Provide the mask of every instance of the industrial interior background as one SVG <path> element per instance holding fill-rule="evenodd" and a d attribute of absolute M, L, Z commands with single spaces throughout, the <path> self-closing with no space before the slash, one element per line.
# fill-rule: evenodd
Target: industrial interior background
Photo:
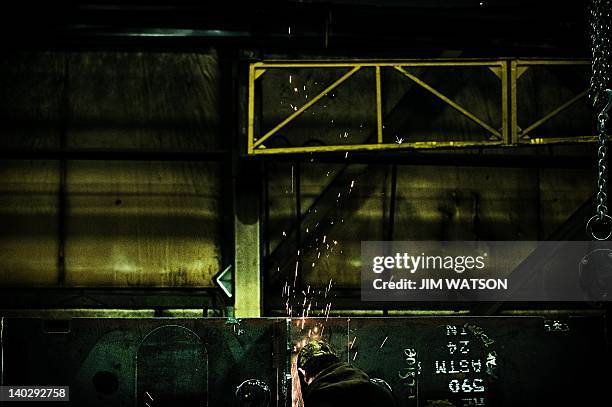
<path fill-rule="evenodd" d="M 286 317 L 289 301 L 283 287 L 295 278 L 298 289 L 330 290 L 331 311 L 320 303 L 309 315 L 364 316 L 536 316 L 563 320 L 573 316 L 604 317 L 608 308 L 585 303 L 426 304 L 370 303 L 360 301 L 360 243 L 366 240 L 588 240 L 583 226 L 592 213 L 595 178 L 594 116 L 587 99 L 590 71 L 586 0 L 570 2 L 508 0 L 394 1 L 301 1 L 234 3 L 148 1 L 126 3 L 103 1 L 11 6 L 2 16 L 2 60 L 0 70 L 0 314 L 5 317 L 39 317 L 49 321 L 78 317 L 104 318 L 195 317 Z M 220 286 L 223 277 L 231 297 Z"/>

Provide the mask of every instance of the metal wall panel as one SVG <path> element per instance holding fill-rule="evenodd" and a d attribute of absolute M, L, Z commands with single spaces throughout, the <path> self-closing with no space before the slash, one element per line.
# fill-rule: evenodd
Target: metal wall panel
<path fill-rule="evenodd" d="M 104 286 L 125 287 L 129 286 L 186 287 L 209 287 L 213 285 L 212 278 L 221 269 L 220 168 L 217 163 L 136 162 L 78 161 L 69 163 L 67 182 L 68 204 L 66 231 L 66 284 L 70 286 Z"/>
<path fill-rule="evenodd" d="M 5 286 L 128 287 L 211 287 L 211 277 L 221 269 L 221 211 L 221 164 L 162 162 L 82 161 L 3 163 L 0 174 L 1 201 L 0 210 L 4 219 L 0 240 L 3 256 L 0 262 L 1 284 Z M 95 149 L 104 160 L 104 150 L 156 150 L 189 151 L 221 148 L 219 106 L 220 72 L 216 50 L 204 49 L 198 52 L 52 51 L 8 52 L 0 71 L 0 147 L 20 150 L 51 149 Z"/>
<path fill-rule="evenodd" d="M 166 402 L 150 404 L 154 406 L 175 406 L 178 401 L 186 402 L 180 406 L 237 406 L 235 388 L 248 379 L 263 380 L 270 388 L 271 405 L 284 405 L 287 394 L 283 377 L 277 375 L 287 369 L 288 362 L 279 351 L 286 352 L 286 323 L 284 319 L 255 319 L 245 320 L 203 319 L 76 319 L 66 321 L 44 321 L 37 319 L 4 319 L 4 385 L 34 383 L 49 385 L 71 385 L 70 402 L 64 405 L 79 406 L 145 406 L 146 391 L 155 399 L 166 397 Z M 192 377 L 195 369 L 202 380 L 185 383 L 172 383 L 172 375 Z M 185 398 L 187 394 L 196 395 L 189 404 Z"/>
<path fill-rule="evenodd" d="M 154 398 L 163 393 L 174 402 L 152 404 L 152 406 L 174 405 L 188 395 L 196 395 L 194 406 L 299 406 L 299 384 L 291 374 L 291 360 L 302 346 L 312 338 L 324 338 L 336 348 L 341 359 L 362 369 L 372 378 L 382 379 L 390 386 L 400 407 L 461 406 L 483 405 L 491 406 L 587 405 L 600 400 L 610 375 L 598 367 L 607 365 L 605 325 L 602 317 L 567 317 L 560 319 L 537 317 L 406 317 L 402 318 L 258 319 L 81 319 L 46 321 L 38 319 L 3 319 L 3 376 L 5 385 L 70 385 L 70 406 L 140 406 L 139 401 L 150 395 Z M 268 403 L 245 404 L 236 399 L 235 391 L 240 384 L 249 379 L 259 380 L 269 388 Z M 191 377 L 181 383 L 173 382 L 171 374 Z"/>
<path fill-rule="evenodd" d="M 59 172 L 58 163 L 53 161 L 3 161 L 0 166 L 0 285 L 21 285 L 38 286 L 55 285 L 58 280 L 58 207 Z"/>

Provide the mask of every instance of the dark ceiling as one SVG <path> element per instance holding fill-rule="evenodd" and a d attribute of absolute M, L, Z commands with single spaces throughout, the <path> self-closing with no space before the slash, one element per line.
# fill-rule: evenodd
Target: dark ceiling
<path fill-rule="evenodd" d="M 138 1 L 124 2 L 116 1 L 95 1 L 49 2 L 46 6 L 26 1 L 4 9 L 1 15 L 4 46 L 53 44 L 164 43 L 200 44 L 213 42 L 239 46 L 271 49 L 312 50 L 334 53 L 342 52 L 391 53 L 435 54 L 438 50 L 459 49 L 470 55 L 530 56 L 534 55 L 587 56 L 586 11 L 587 1 L 513 0 L 325 1 L 271 1 L 243 3 L 234 1 L 217 2 L 199 1 Z"/>

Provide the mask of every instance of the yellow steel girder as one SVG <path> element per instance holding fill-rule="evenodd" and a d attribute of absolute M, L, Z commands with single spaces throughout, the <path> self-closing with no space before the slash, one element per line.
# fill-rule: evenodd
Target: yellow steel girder
<path fill-rule="evenodd" d="M 589 61 L 575 60 L 509 60 L 501 59 L 479 60 L 428 59 L 418 60 L 362 61 L 358 62 L 330 61 L 325 62 L 317 61 L 269 61 L 250 64 L 249 77 L 248 116 L 248 154 L 273 154 L 361 150 L 365 151 L 410 148 L 424 149 L 501 146 L 510 146 L 526 142 L 534 144 L 590 141 L 592 137 L 566 139 L 554 138 L 539 138 L 524 140 L 533 131 L 584 97 L 587 91 L 582 92 L 545 115 L 522 130 L 518 127 L 518 105 L 517 94 L 518 80 L 531 66 L 566 65 L 587 65 Z M 264 143 L 315 104 L 330 92 L 340 86 L 362 68 L 374 68 L 376 100 L 376 144 L 332 145 L 274 148 L 267 148 Z M 385 143 L 383 136 L 381 73 L 383 68 L 396 70 L 464 116 L 477 124 L 490 134 L 490 138 L 477 141 L 412 141 L 397 143 Z M 255 134 L 255 82 L 270 70 L 289 68 L 321 69 L 330 68 L 346 68 L 346 72 L 322 91 L 269 130 L 260 136 Z M 455 101 L 407 70 L 411 67 L 480 67 L 487 68 L 501 80 L 501 124 L 499 130 L 486 122 Z"/>

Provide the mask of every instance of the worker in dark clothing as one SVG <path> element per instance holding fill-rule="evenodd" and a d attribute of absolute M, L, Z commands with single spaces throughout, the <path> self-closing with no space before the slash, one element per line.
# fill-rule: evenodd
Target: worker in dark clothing
<path fill-rule="evenodd" d="M 391 391 L 383 385 L 372 382 L 366 373 L 346 363 L 340 361 L 335 351 L 325 341 L 312 341 L 303 347 L 298 354 L 297 364 L 302 390 L 302 397 L 305 407 L 335 407 L 339 406 L 362 407 L 395 407 L 395 402 Z"/>

